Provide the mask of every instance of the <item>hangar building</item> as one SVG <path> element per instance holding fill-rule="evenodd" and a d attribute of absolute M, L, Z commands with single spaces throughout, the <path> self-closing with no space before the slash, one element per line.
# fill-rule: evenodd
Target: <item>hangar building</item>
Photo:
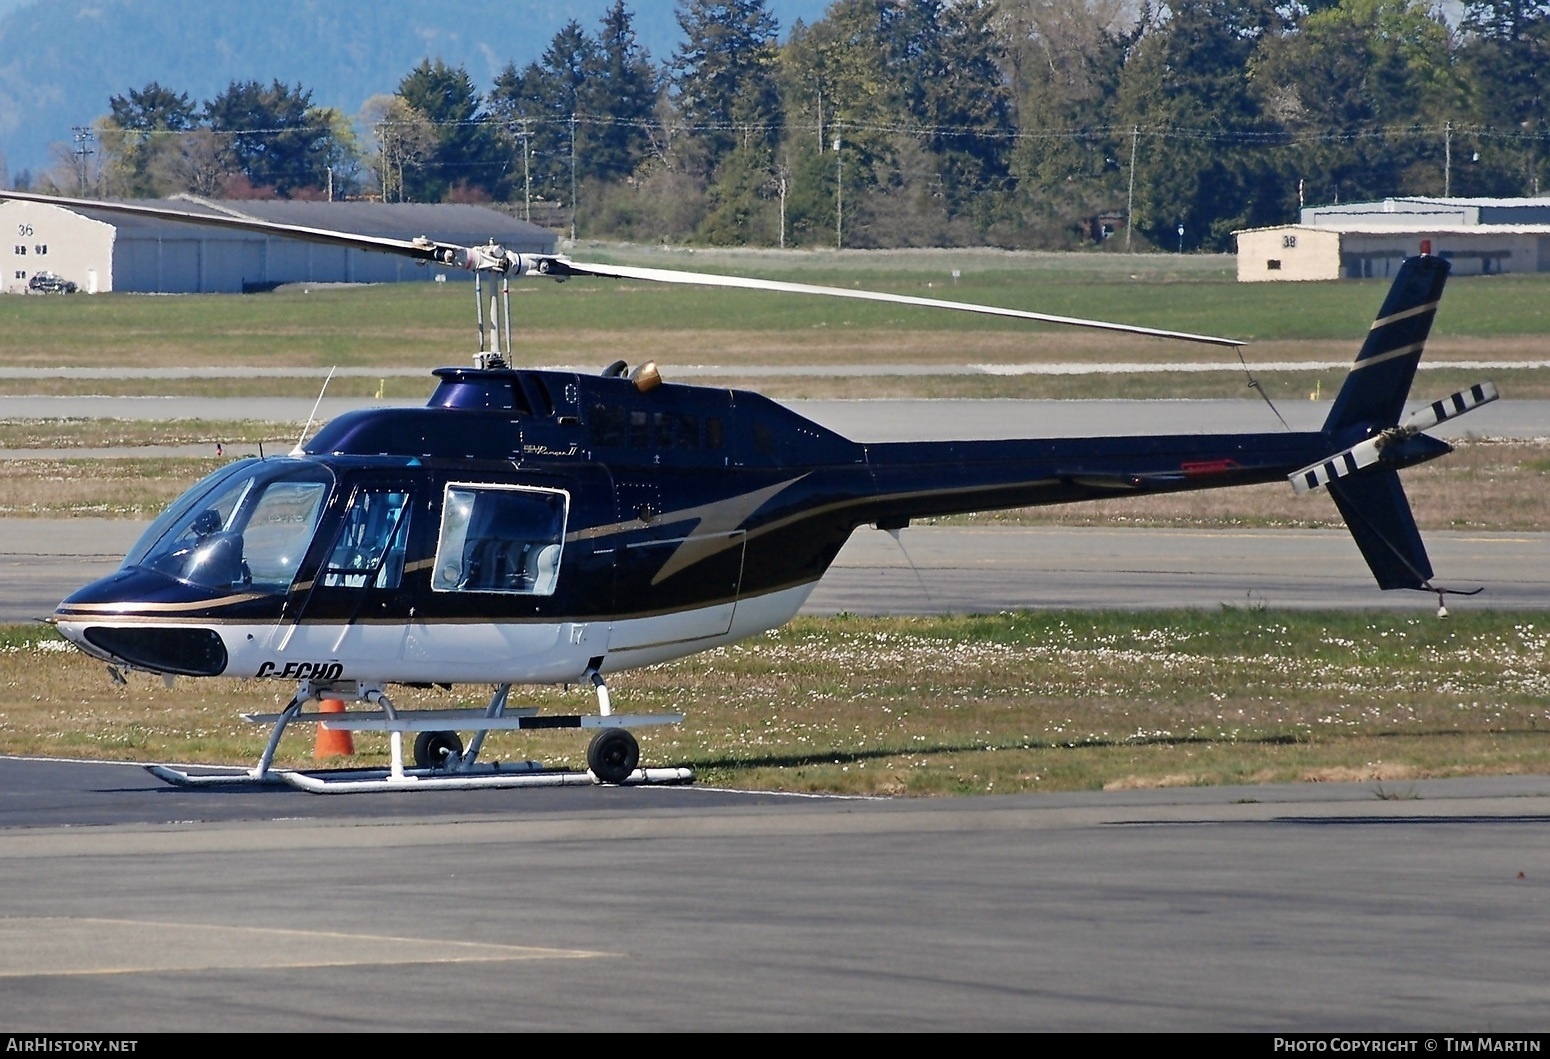
<path fill-rule="evenodd" d="M 1427 251 L 1449 260 L 1457 274 L 1550 272 L 1550 197 L 1522 199 L 1461 198 L 1399 198 L 1370 203 L 1356 203 L 1304 208 L 1298 224 L 1237 231 L 1238 280 L 1247 282 L 1382 277 L 1394 276 L 1405 257 Z"/>
<path fill-rule="evenodd" d="M 162 293 L 235 292 L 266 289 L 287 282 L 398 282 L 431 280 L 438 274 L 467 277 L 463 270 L 421 265 L 397 255 L 336 247 L 261 234 L 10 200 L 0 202 L 0 223 L 11 238 L 10 265 L 0 277 L 0 291 L 25 292 L 30 277 L 44 270 L 76 283 L 81 290 Z M 173 200 L 151 200 L 136 204 L 401 239 L 428 237 L 469 246 L 495 241 L 515 252 L 553 253 L 555 233 L 482 206 L 459 204 L 400 204 L 274 200 L 212 201 L 181 195 Z"/>

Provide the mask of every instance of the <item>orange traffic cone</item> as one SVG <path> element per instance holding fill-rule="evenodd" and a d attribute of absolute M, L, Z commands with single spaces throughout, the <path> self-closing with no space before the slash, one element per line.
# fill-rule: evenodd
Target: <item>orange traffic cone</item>
<path fill-rule="evenodd" d="M 320 723 L 317 731 L 314 754 L 314 760 L 323 760 L 334 757 L 354 755 L 352 733 L 347 730 L 333 730 Z M 343 701 L 335 699 L 321 699 L 318 712 L 325 713 L 345 713 L 345 705 Z"/>

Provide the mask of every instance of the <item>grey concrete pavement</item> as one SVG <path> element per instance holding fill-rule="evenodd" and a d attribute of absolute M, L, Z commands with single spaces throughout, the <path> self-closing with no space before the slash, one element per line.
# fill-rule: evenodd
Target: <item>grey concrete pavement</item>
<path fill-rule="evenodd" d="M 1279 431 L 1283 426 L 1260 400 L 1198 400 L 1084 401 L 990 400 L 824 400 L 783 402 L 799 412 L 857 441 L 926 440 L 968 438 L 1109 436 L 1164 433 Z M 303 424 L 314 410 L 314 398 L 229 398 L 81 396 L 0 396 L 0 419 L 77 418 L 252 420 Z M 1431 432 L 1441 437 L 1477 436 L 1531 438 L 1550 436 L 1550 401 L 1501 401 L 1441 425 Z M 1280 402 L 1279 411 L 1293 429 L 1317 430 L 1329 412 L 1329 401 Z M 359 408 L 417 405 L 420 401 L 325 397 L 318 409 L 318 423 Z"/>
<path fill-rule="evenodd" d="M 897 544 L 889 535 L 865 529 L 854 534 L 809 600 L 805 613 L 903 614 L 995 611 L 1026 608 L 1163 609 L 1177 607 L 1256 606 L 1310 608 L 1436 608 L 1436 597 L 1424 593 L 1380 591 L 1345 531 L 1233 531 L 1028 527 L 910 527 Z M 112 572 L 147 523 L 96 519 L 46 520 L 0 519 L 0 621 L 25 621 L 51 614 L 59 600 L 85 583 Z M 1462 608 L 1550 609 L 1550 534 L 1500 534 L 1433 532 L 1426 537 L 1440 584 L 1461 588 L 1486 587 L 1483 595 L 1450 602 Z"/>

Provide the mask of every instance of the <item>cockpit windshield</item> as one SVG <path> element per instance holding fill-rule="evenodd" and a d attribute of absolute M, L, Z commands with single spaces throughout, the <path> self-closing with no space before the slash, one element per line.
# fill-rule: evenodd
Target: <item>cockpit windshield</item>
<path fill-rule="evenodd" d="M 294 460 L 257 460 L 236 464 L 203 480 L 175 503 L 147 532 L 125 558 L 124 567 L 143 566 L 213 591 L 242 590 L 281 593 L 287 591 L 308 549 L 333 480 L 327 468 Z"/>

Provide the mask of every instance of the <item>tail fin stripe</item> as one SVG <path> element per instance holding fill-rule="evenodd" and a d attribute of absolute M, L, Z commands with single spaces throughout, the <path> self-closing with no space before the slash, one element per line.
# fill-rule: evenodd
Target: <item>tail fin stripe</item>
<path fill-rule="evenodd" d="M 1377 365 L 1395 359 L 1414 354 L 1418 354 L 1424 347 L 1424 341 L 1410 344 L 1357 360 L 1353 365 L 1352 371 Z"/>
<path fill-rule="evenodd" d="M 1375 320 L 1370 329 L 1375 330 L 1393 323 L 1426 313 L 1435 311 L 1440 303 L 1438 299 Z"/>

